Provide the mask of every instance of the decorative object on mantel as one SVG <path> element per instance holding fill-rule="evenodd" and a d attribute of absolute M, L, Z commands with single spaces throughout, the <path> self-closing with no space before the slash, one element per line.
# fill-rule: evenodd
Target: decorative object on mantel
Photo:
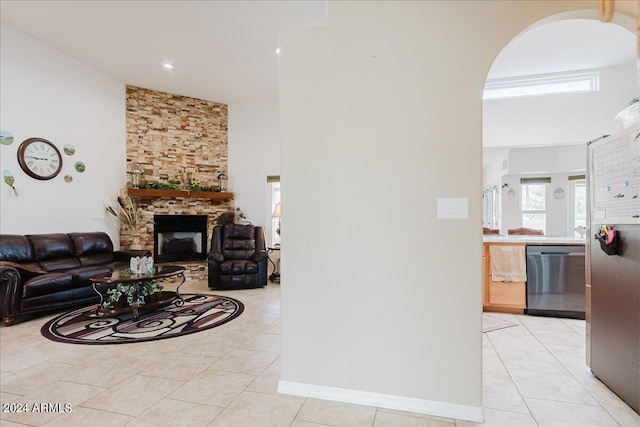
<path fill-rule="evenodd" d="M 228 184 L 228 176 L 223 172 L 218 175 L 217 180 L 218 178 L 219 187 L 218 187 L 220 192 L 227 192 Z"/>
<path fill-rule="evenodd" d="M 128 172 L 131 176 L 131 180 L 132 188 L 137 189 L 140 187 L 141 180 L 143 173 L 138 163 L 134 163 L 132 170 Z"/>
<path fill-rule="evenodd" d="M 15 196 L 19 196 L 19 194 L 17 190 L 14 185 L 15 180 L 13 176 L 10 171 L 5 169 L 3 173 L 4 177 L 4 182 L 11 187 Z"/>
<path fill-rule="evenodd" d="M 140 219 L 137 204 L 127 195 L 123 196 L 117 196 L 117 202 L 112 206 L 107 206 L 106 211 L 119 222 L 122 227 L 131 234 L 132 240 L 131 249 L 142 249 L 142 245 L 140 243 Z"/>

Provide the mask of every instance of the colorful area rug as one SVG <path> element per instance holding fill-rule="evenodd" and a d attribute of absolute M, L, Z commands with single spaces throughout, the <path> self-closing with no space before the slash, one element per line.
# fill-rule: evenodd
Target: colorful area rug
<path fill-rule="evenodd" d="M 483 333 L 515 326 L 517 326 L 517 323 L 502 319 L 483 313 Z"/>
<path fill-rule="evenodd" d="M 142 311 L 137 321 L 133 320 L 131 314 L 113 315 L 99 317 L 95 315 L 95 306 L 81 308 L 57 317 L 46 323 L 41 330 L 43 336 L 57 342 L 80 344 L 116 344 L 148 341 L 174 337 L 210 329 L 230 321 L 239 316 L 244 311 L 244 305 L 239 301 L 228 297 L 198 294 L 183 294 L 185 304 L 178 306 L 174 302 L 164 307 L 146 312 Z"/>

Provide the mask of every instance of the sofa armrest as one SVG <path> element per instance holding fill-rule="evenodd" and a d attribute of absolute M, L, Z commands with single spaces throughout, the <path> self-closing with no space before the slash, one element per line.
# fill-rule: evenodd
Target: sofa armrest
<path fill-rule="evenodd" d="M 23 279 L 20 272 L 16 267 L 8 265 L 10 263 L 3 261 L 0 267 L 0 315 L 6 327 L 14 324 L 16 319 L 21 313 L 21 300 L 23 292 Z M 25 271 L 34 275 L 39 273 Z M 26 270 L 22 267 L 22 271 Z"/>
<path fill-rule="evenodd" d="M 120 250 L 118 251 L 114 251 L 114 259 L 117 261 L 129 261 L 131 258 L 147 256 L 147 257 L 152 255 L 150 251 L 146 250 Z"/>
<path fill-rule="evenodd" d="M 3 267 L 12 267 L 16 269 L 21 275 L 28 276 L 34 276 L 39 274 L 43 274 L 47 273 L 46 271 L 36 268 L 32 266 L 28 266 L 21 264 L 8 261 L 0 261 L 0 270 Z"/>

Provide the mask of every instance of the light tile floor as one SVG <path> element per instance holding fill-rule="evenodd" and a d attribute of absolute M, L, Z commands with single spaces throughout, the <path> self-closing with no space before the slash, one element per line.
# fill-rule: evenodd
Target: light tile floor
<path fill-rule="evenodd" d="M 218 293 L 238 298 L 245 304 L 245 312 L 238 318 L 218 328 L 182 337 L 145 343 L 107 346 L 70 345 L 49 341 L 40 335 L 39 328 L 55 314 L 25 321 L 8 328 L 0 325 L 0 403 L 70 403 L 72 412 L 0 413 L 1 427 L 24 426 L 170 426 L 280 426 L 303 427 L 340 426 L 398 427 L 407 426 L 494 426 L 517 427 L 535 426 L 550 427 L 640 426 L 640 417 L 593 376 L 585 363 L 585 321 L 495 314 L 491 314 L 517 322 L 517 326 L 483 334 L 484 370 L 483 402 L 485 410 L 485 422 L 481 424 L 364 406 L 281 395 L 276 392 L 279 375 L 280 286 L 269 283 L 268 288 Z M 211 293 L 203 282 L 189 282 L 181 291 Z"/>

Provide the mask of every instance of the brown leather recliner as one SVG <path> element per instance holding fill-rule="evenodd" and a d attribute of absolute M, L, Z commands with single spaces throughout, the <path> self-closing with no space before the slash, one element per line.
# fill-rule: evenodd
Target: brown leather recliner
<path fill-rule="evenodd" d="M 210 251 L 208 255 L 208 284 L 210 289 L 238 289 L 263 287 L 267 285 L 267 257 L 264 234 L 262 227 L 252 225 L 226 224 L 216 226 L 213 231 Z"/>

